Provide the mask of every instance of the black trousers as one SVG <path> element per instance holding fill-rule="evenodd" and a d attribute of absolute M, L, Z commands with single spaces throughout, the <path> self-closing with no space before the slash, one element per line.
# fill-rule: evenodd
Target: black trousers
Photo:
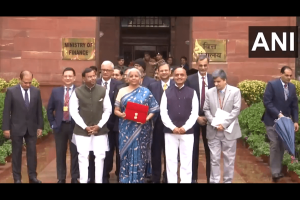
<path fill-rule="evenodd" d="M 76 146 L 76 145 L 71 142 L 73 133 L 73 130 L 71 126 L 71 123 L 61 123 L 61 128 L 59 132 L 54 132 L 55 141 L 56 145 L 56 158 L 57 178 L 60 180 L 66 179 L 66 172 L 67 168 L 66 163 L 66 156 L 68 144 L 69 143 L 71 158 L 70 167 L 71 165 L 70 170 L 71 178 L 74 179 L 78 179 L 79 177 L 79 173 L 78 154 Z"/>
<path fill-rule="evenodd" d="M 152 172 L 152 181 L 155 183 L 160 183 L 162 168 L 161 170 L 162 158 L 162 153 L 163 151 L 164 159 L 164 169 L 163 176 L 166 177 L 166 165 L 165 148 L 164 131 L 163 133 L 164 126 L 160 118 L 158 118 L 154 126 L 152 144 L 151 148 Z"/>
<path fill-rule="evenodd" d="M 206 171 L 207 183 L 209 183 L 210 175 L 210 149 L 209 149 L 207 140 L 206 135 L 206 126 L 200 126 L 197 124 L 194 129 L 195 130 L 194 135 L 194 141 L 193 154 L 192 173 L 192 180 L 197 180 L 198 178 L 198 173 L 199 155 L 199 150 L 200 134 L 200 130 L 201 130 L 204 147 L 205 151 L 206 165 Z"/>
<path fill-rule="evenodd" d="M 119 175 L 120 165 L 119 144 L 119 132 L 111 131 L 108 134 L 109 143 L 110 151 L 107 151 L 106 154 L 105 161 L 104 159 L 103 179 L 109 179 L 110 177 L 110 175 L 109 175 L 113 168 L 113 160 L 114 152 L 116 152 L 116 169 L 115 173 L 118 179 Z"/>
<path fill-rule="evenodd" d="M 27 166 L 29 179 L 33 179 L 37 177 L 37 171 L 36 173 L 37 165 L 37 155 L 36 151 L 37 133 L 34 135 L 29 135 L 28 130 L 27 130 L 25 135 L 23 136 L 15 136 L 11 135 L 12 145 L 12 167 L 13 177 L 15 181 L 17 180 L 21 180 L 22 178 L 21 174 L 22 158 L 23 138 L 25 139 L 26 145 Z"/>
<path fill-rule="evenodd" d="M 110 175 L 109 175 L 112 170 L 113 166 L 113 161 L 114 151 L 116 151 L 116 169 L 115 173 L 118 178 L 119 176 L 120 163 L 119 148 L 119 132 L 111 131 L 108 134 L 109 143 L 110 151 L 108 151 L 106 152 L 106 156 L 104 162 L 103 175 L 103 179 L 109 179 L 110 177 Z M 91 151 L 90 150 L 89 169 L 89 179 L 93 181 L 95 178 L 95 163 L 94 161 L 95 157 L 93 152 Z"/>

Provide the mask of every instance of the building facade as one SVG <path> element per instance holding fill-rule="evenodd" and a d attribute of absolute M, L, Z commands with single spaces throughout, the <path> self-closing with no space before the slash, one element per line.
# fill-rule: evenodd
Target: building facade
<path fill-rule="evenodd" d="M 196 67 L 192 60 L 194 41 L 198 39 L 222 39 L 227 40 L 227 57 L 226 62 L 214 62 L 210 63 L 209 73 L 220 67 L 227 72 L 229 84 L 235 85 L 242 80 L 249 79 L 268 81 L 278 76 L 280 68 L 284 65 L 290 66 L 294 69 L 296 78 L 298 73 L 299 60 L 294 58 L 248 58 L 248 26 L 295 26 L 300 23 L 297 17 L 23 17 L 22 17 L 0 17 L 0 77 L 8 80 L 19 76 L 20 71 L 27 69 L 33 72 L 35 78 L 39 81 L 42 92 L 43 103 L 46 105 L 53 87 L 61 85 L 61 72 L 66 67 L 73 67 L 76 71 L 77 84 L 81 83 L 81 73 L 84 68 L 94 65 L 99 67 L 104 60 L 110 60 L 115 63 L 120 55 L 125 56 L 126 63 L 142 56 L 145 51 L 153 53 L 160 52 L 164 57 L 173 56 L 177 65 L 181 56 L 186 56 L 190 67 Z M 96 38 L 96 59 L 92 61 L 74 61 L 62 60 L 62 38 Z"/>

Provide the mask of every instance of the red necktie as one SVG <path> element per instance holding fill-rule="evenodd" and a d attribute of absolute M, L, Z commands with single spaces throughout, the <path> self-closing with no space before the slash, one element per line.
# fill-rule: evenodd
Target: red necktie
<path fill-rule="evenodd" d="M 205 83 L 203 75 L 202 77 L 202 83 L 201 98 L 201 109 L 203 109 L 205 98 Z"/>
<path fill-rule="evenodd" d="M 67 91 L 65 97 L 64 106 L 67 106 L 68 108 L 68 110 L 63 112 L 63 115 L 64 121 L 69 121 L 69 98 L 70 100 L 69 92 L 70 88 L 66 88 Z"/>

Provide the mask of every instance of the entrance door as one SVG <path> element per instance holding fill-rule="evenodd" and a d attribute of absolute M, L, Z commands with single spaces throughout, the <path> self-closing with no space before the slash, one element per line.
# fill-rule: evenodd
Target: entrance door
<path fill-rule="evenodd" d="M 149 53 L 151 57 L 154 57 L 156 53 L 156 46 L 134 46 L 134 60 L 135 60 L 139 58 L 143 58 L 144 57 L 144 53 L 147 52 Z"/>

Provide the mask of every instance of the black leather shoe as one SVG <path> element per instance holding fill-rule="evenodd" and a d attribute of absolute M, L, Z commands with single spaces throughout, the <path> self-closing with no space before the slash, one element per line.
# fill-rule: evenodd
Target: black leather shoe
<path fill-rule="evenodd" d="M 192 180 L 193 185 L 194 184 L 198 183 L 197 182 L 196 178 L 195 180 Z"/>
<path fill-rule="evenodd" d="M 72 178 L 71 181 L 71 183 L 79 183 L 78 180 L 79 179 L 76 179 Z"/>
<path fill-rule="evenodd" d="M 279 173 L 275 174 L 273 174 L 272 177 L 273 182 L 276 182 L 274 183 L 279 182 L 277 181 L 281 178 L 281 174 Z"/>
<path fill-rule="evenodd" d="M 64 179 L 60 179 L 60 181 L 59 179 L 57 183 L 66 183 L 66 180 Z"/>
<path fill-rule="evenodd" d="M 21 180 L 15 180 L 14 183 L 22 183 Z"/>
<path fill-rule="evenodd" d="M 95 180 L 91 179 L 90 180 L 89 178 L 88 183 L 92 184 L 90 183 L 95 183 Z"/>
<path fill-rule="evenodd" d="M 41 181 L 36 178 L 31 178 L 33 179 L 29 179 L 29 183 L 43 183 Z"/>

